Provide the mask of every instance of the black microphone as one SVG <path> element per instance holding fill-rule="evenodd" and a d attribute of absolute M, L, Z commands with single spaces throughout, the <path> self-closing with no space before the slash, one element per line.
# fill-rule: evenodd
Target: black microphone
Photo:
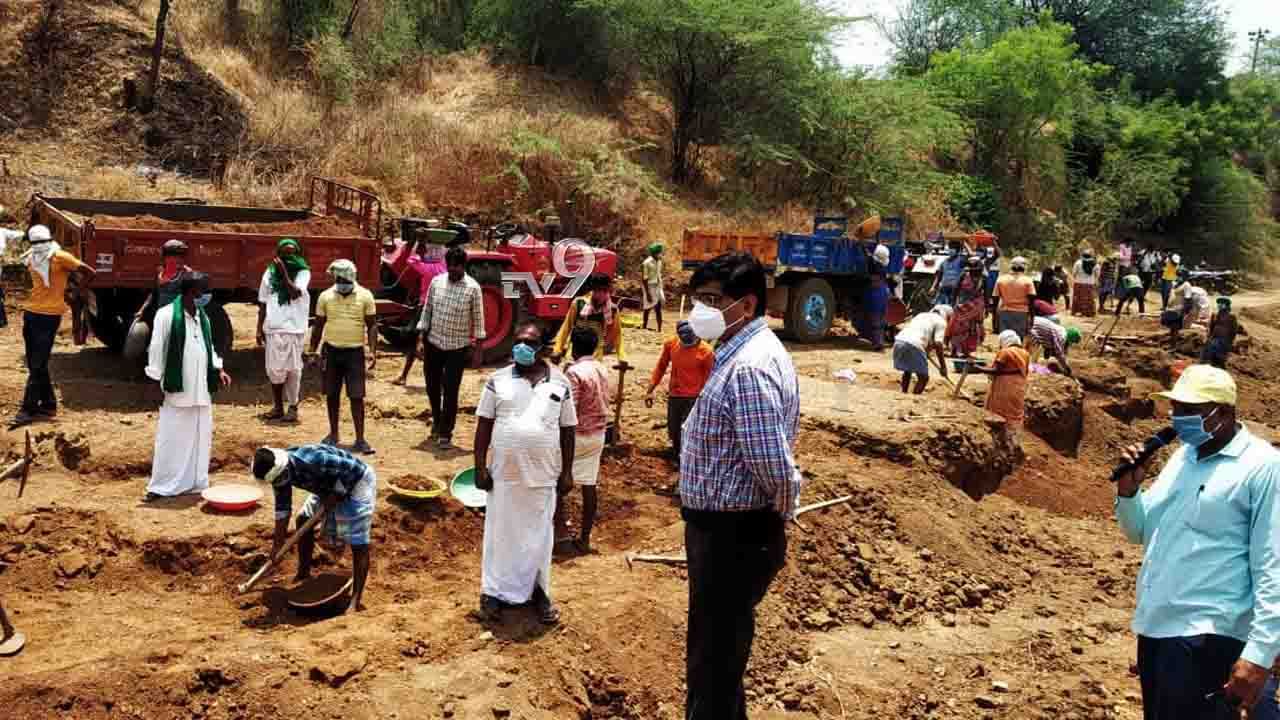
<path fill-rule="evenodd" d="M 1171 425 L 1162 429 L 1154 435 L 1147 439 L 1142 450 L 1134 462 L 1123 461 L 1111 474 L 1111 482 L 1117 482 L 1119 478 L 1145 463 L 1150 457 L 1163 447 L 1170 444 L 1177 438 L 1177 433 Z"/>

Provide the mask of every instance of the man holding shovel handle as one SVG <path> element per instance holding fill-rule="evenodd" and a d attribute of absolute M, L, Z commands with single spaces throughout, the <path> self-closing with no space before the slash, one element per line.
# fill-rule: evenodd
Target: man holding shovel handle
<path fill-rule="evenodd" d="M 370 565 L 370 537 L 376 499 L 376 475 L 371 467 L 350 453 L 331 446 L 317 444 L 284 449 L 262 447 L 255 453 L 253 464 L 254 477 L 272 483 L 275 494 L 275 522 L 272 557 L 273 565 L 295 540 L 286 540 L 288 524 L 292 514 L 292 487 L 299 487 L 312 493 L 298 516 L 298 580 L 309 578 L 314 547 L 313 525 L 322 524 L 322 540 L 331 545 L 349 544 L 352 550 L 353 570 L 353 592 L 350 606 L 358 612 L 364 610 L 362 600 Z"/>

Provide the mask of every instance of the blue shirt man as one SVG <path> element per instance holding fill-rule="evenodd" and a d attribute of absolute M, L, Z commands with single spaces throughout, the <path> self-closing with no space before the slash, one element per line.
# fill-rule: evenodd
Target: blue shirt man
<path fill-rule="evenodd" d="M 1138 637 L 1138 661 L 1146 720 L 1234 717 L 1231 707 L 1251 707 L 1250 718 L 1280 718 L 1276 702 L 1276 684 L 1269 671 L 1280 651 L 1280 560 L 1275 539 L 1280 520 L 1276 486 L 1280 481 L 1280 453 L 1236 421 L 1236 386 L 1228 372 L 1206 365 L 1187 367 L 1171 392 L 1156 394 L 1173 402 L 1173 425 L 1182 444 L 1147 490 L 1140 489 L 1146 468 L 1122 476 L 1117 484 L 1116 515 L 1128 540 L 1144 545 L 1144 559 L 1138 580 L 1138 600 L 1132 626 Z M 1128 448 L 1125 460 L 1133 459 L 1142 446 Z"/>

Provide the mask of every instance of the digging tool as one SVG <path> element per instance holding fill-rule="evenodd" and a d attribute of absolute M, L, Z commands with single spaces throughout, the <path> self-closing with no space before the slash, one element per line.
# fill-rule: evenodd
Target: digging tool
<path fill-rule="evenodd" d="M 625 361 L 621 361 L 613 367 L 619 372 L 619 378 L 615 403 L 615 412 L 613 444 L 619 444 L 621 437 L 621 428 L 620 419 L 625 393 L 625 376 L 627 371 L 631 369 L 631 365 Z"/>
<path fill-rule="evenodd" d="M 1120 316 L 1116 316 L 1111 327 L 1105 335 L 1101 344 L 1097 347 L 1096 354 L 1100 355 L 1105 353 L 1107 345 L 1112 335 L 1120 320 Z"/>
<path fill-rule="evenodd" d="M 30 431 L 28 429 L 25 434 L 25 444 L 24 457 L 11 465 L 2 472 L 0 472 L 0 482 L 20 474 L 21 479 L 18 494 L 18 498 L 22 497 L 29 475 L 30 468 L 33 463 L 34 458 L 31 441 Z"/>
<path fill-rule="evenodd" d="M 797 509 L 795 515 L 790 521 L 803 531 L 808 532 L 808 529 L 798 521 L 800 515 L 816 510 L 836 505 L 847 503 L 852 499 L 852 495 L 846 495 L 835 499 L 818 502 Z"/>
<path fill-rule="evenodd" d="M 937 363 L 937 362 L 926 350 L 926 356 L 931 364 L 938 369 L 941 377 L 946 381 L 948 385 L 955 389 L 957 385 L 952 381 L 951 381 L 943 367 Z"/>
<path fill-rule="evenodd" d="M 954 386 L 952 395 L 953 399 L 958 397 L 965 382 L 970 373 L 970 370 L 973 364 L 973 360 L 969 359 L 964 365 L 959 381 Z"/>
<path fill-rule="evenodd" d="M 633 568 L 633 563 L 642 562 L 679 566 L 688 564 L 686 556 L 669 556 L 642 554 L 631 552 L 625 552 L 624 557 L 629 570 Z"/>
<path fill-rule="evenodd" d="M 298 543 L 305 533 L 309 533 L 316 524 L 325 517 L 328 511 L 322 508 L 299 528 L 282 546 L 279 552 L 271 558 L 247 581 L 238 586 L 238 592 L 243 593 L 247 592 L 264 577 L 267 572 L 276 566 L 281 559 Z"/>

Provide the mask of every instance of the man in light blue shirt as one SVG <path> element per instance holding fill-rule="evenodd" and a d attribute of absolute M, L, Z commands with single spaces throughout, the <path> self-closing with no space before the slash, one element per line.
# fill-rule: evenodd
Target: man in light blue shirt
<path fill-rule="evenodd" d="M 1280 452 L 1236 422 L 1236 384 L 1226 371 L 1206 365 L 1188 366 L 1170 392 L 1156 394 L 1173 402 L 1173 425 L 1182 444 L 1149 488 L 1140 490 L 1149 461 L 1119 479 L 1115 506 L 1118 521 L 1129 541 L 1145 545 L 1132 629 L 1138 636 L 1138 665 L 1143 695 L 1145 720 L 1180 720 L 1238 717 L 1238 708 L 1250 708 L 1249 718 L 1280 718 L 1271 668 L 1280 650 L 1280 558 L 1275 535 L 1280 528 L 1280 503 L 1275 499 L 1280 478 Z M 1143 447 L 1137 444 L 1125 450 L 1125 460 L 1132 462 Z"/>

